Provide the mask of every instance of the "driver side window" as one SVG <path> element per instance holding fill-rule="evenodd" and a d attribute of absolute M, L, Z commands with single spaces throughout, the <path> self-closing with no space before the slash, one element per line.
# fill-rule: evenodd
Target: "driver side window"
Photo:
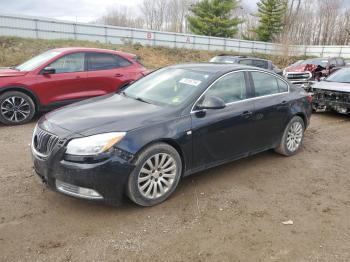
<path fill-rule="evenodd" d="M 62 73 L 80 72 L 84 71 L 85 65 L 85 54 L 83 53 L 75 53 L 73 54 L 69 54 L 62 57 L 58 59 L 49 65 L 49 67 L 51 67 L 55 69 L 55 74 Z"/>
<path fill-rule="evenodd" d="M 205 95 L 208 96 L 212 96 L 221 98 L 226 104 L 234 102 L 243 100 L 247 98 L 246 84 L 244 74 L 243 72 L 238 72 L 236 73 L 232 73 L 228 75 L 227 75 L 220 79 L 207 91 Z"/>

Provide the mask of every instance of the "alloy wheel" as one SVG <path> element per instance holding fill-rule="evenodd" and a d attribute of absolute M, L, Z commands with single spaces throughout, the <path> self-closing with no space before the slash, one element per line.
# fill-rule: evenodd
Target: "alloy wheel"
<path fill-rule="evenodd" d="M 145 197 L 149 199 L 155 199 L 161 197 L 169 191 L 172 187 L 176 178 L 177 166 L 175 159 L 170 155 L 165 153 L 159 153 L 148 158 L 143 165 L 139 173 L 138 178 L 138 188 L 141 194 Z"/>
<path fill-rule="evenodd" d="M 288 132 L 287 139 L 287 147 L 290 152 L 294 152 L 299 149 L 300 146 L 302 141 L 303 135 L 303 127 L 301 123 L 299 122 L 294 122 L 291 126 Z"/>
<path fill-rule="evenodd" d="M 30 115 L 30 103 L 23 98 L 18 96 L 11 96 L 2 101 L 0 108 L 1 108 L 1 113 L 2 117 L 9 121 L 14 123 L 18 123 L 23 121 L 27 119 Z"/>

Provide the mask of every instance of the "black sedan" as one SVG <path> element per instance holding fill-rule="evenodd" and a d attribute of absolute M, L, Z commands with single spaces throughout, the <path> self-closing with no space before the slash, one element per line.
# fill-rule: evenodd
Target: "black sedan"
<path fill-rule="evenodd" d="M 34 131 L 32 145 L 32 152 L 35 171 L 51 189 L 75 197 L 115 204 L 119 203 L 125 193 L 131 200 L 142 206 L 152 206 L 165 200 L 173 193 L 181 178 L 203 170 L 270 149 L 275 149 L 278 153 L 288 156 L 296 154 L 301 147 L 305 129 L 307 128 L 312 110 L 310 98 L 302 89 L 295 87 L 281 77 L 268 71 L 247 66 L 222 64 L 188 64 L 167 67 L 156 71 L 131 85 L 121 93 L 90 99 L 47 114 L 40 119 Z"/>

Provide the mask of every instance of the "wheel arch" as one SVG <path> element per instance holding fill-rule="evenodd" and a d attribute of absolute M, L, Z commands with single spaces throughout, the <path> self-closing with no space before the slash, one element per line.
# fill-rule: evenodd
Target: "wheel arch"
<path fill-rule="evenodd" d="M 32 91 L 24 87 L 18 86 L 11 86 L 9 87 L 1 88 L 0 91 L 0 95 L 2 95 L 7 92 L 14 91 L 21 92 L 27 95 L 33 100 L 35 107 L 36 112 L 38 112 L 40 109 L 40 101 L 37 95 Z"/>
<path fill-rule="evenodd" d="M 299 112 L 297 113 L 292 117 L 297 116 L 301 117 L 304 123 L 305 128 L 307 128 L 308 124 L 308 120 L 306 114 L 302 113 L 303 112 Z"/>

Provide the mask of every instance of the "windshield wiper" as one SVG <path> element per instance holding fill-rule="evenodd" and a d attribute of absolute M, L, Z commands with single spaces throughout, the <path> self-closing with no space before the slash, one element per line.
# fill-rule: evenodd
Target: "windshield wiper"
<path fill-rule="evenodd" d="M 148 104 L 152 104 L 150 102 L 143 99 L 139 97 L 136 97 L 135 100 L 137 100 L 141 102 L 147 103 Z"/>
<path fill-rule="evenodd" d="M 143 99 L 144 98 L 129 96 L 131 95 L 127 95 L 125 91 L 123 91 L 120 93 L 126 97 L 128 97 L 139 101 L 142 102 L 149 104 L 150 104 L 152 103 Z"/>
<path fill-rule="evenodd" d="M 129 97 L 124 90 L 123 92 L 122 90 L 121 94 L 126 97 Z"/>

